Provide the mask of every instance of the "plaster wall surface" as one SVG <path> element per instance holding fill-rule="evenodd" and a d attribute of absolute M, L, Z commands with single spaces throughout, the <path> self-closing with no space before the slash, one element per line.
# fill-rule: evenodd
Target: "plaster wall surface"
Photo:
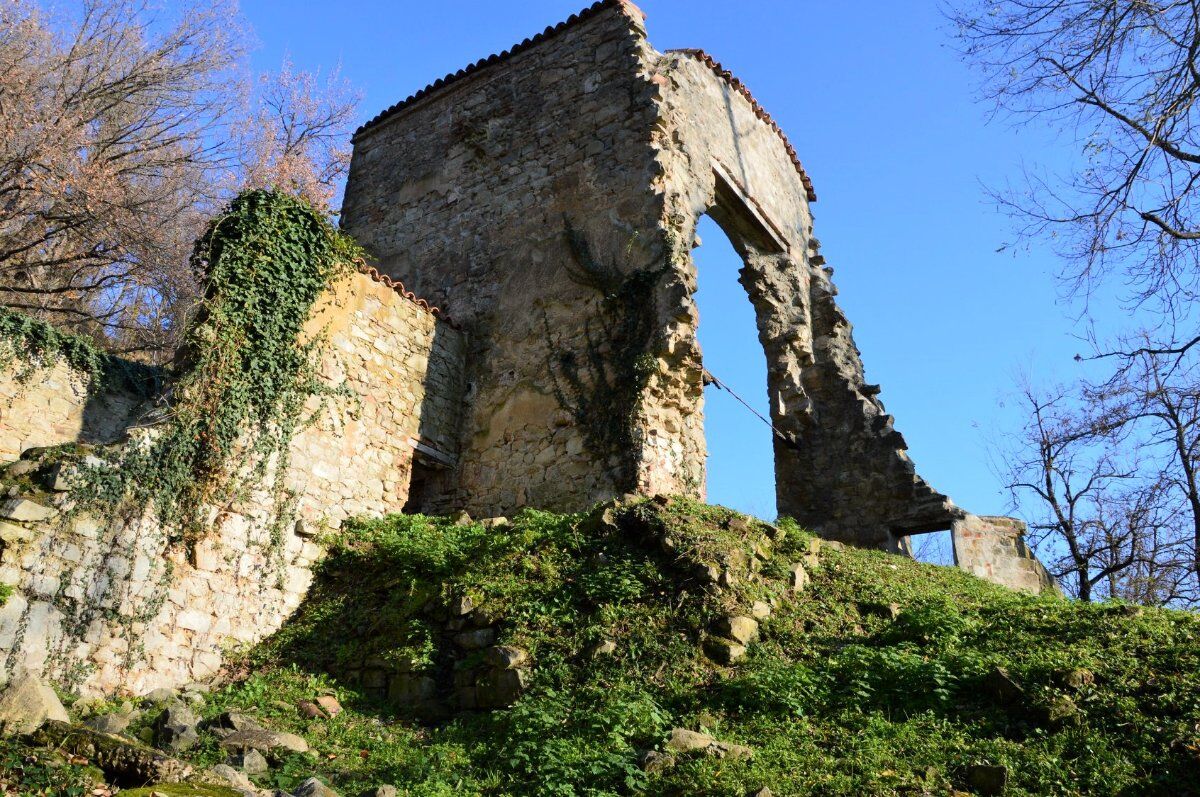
<path fill-rule="evenodd" d="M 326 338 L 320 373 L 330 386 L 348 388 L 348 397 L 313 400 L 314 422 L 294 438 L 285 484 L 295 497 L 294 505 L 271 489 L 271 472 L 259 483 L 247 477 L 248 495 L 232 506 L 211 507 L 205 535 L 186 546 L 150 512 L 123 518 L 94 517 L 86 512 L 71 514 L 69 492 L 17 493 L 0 501 L 0 582 L 17 588 L 0 610 L 0 677 L 24 667 L 86 692 L 143 692 L 210 676 L 221 666 L 223 650 L 254 642 L 276 630 L 302 599 L 311 580 L 311 566 L 322 554 L 314 536 L 324 528 L 337 528 L 348 515 L 376 516 L 403 509 L 417 444 L 450 458 L 454 457 L 465 343 L 462 334 L 383 285 L 359 274 L 326 295 L 315 310 L 308 331 Z M 62 374 L 58 367 L 39 371 L 25 388 L 33 393 L 52 392 Z M 2 381 L 3 390 L 19 390 Z"/>

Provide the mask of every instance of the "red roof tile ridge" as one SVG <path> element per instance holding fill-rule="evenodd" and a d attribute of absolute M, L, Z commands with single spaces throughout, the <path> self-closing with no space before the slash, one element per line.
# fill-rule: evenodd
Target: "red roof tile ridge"
<path fill-rule="evenodd" d="M 492 54 L 433 82 L 401 101 L 389 107 L 362 125 L 355 131 L 352 140 L 397 114 L 412 104 L 447 86 L 457 82 L 491 65 L 505 61 L 547 40 L 608 8 L 617 8 L 632 19 L 635 15 L 644 20 L 646 14 L 629 0 L 598 0 L 595 3 L 560 22 L 498 54 Z"/>
<path fill-rule="evenodd" d="M 745 84 L 704 50 L 693 48 L 669 49 L 668 54 L 678 54 L 690 56 L 702 62 L 743 96 L 751 105 L 755 115 L 773 129 L 784 143 L 786 151 L 800 176 L 809 202 L 815 202 L 817 197 L 811 180 L 799 159 L 797 153 L 780 126 L 755 98 Z"/>
<path fill-rule="evenodd" d="M 419 298 L 411 291 L 407 290 L 401 281 L 392 279 L 389 275 L 380 273 L 376 268 L 369 266 L 362 260 L 356 260 L 355 264 L 358 272 L 367 276 L 374 281 L 380 283 L 427 312 L 437 319 L 446 323 L 454 329 L 460 329 L 459 325 L 444 314 L 441 308 L 431 305 L 425 299 Z"/>

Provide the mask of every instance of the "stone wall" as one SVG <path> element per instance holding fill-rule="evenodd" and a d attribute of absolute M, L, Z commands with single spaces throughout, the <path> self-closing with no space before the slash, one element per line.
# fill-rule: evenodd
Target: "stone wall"
<path fill-rule="evenodd" d="M 308 333 L 326 337 L 321 373 L 330 386 L 346 385 L 354 397 L 314 402 L 315 422 L 295 437 L 285 481 L 296 503 L 280 507 L 281 495 L 249 481 L 247 496 L 233 506 L 212 507 L 206 533 L 191 545 L 181 545 L 151 514 L 128 518 L 94 518 L 85 513 L 70 513 L 69 480 L 32 462 L 20 469 L 45 490 L 9 487 L 0 510 L 0 581 L 17 589 L 0 610 L 0 676 L 24 666 L 87 692 L 139 692 L 209 676 L 220 666 L 224 650 L 255 642 L 275 630 L 300 602 L 311 580 L 310 568 L 322 552 L 314 536 L 326 528 L 337 528 L 348 515 L 378 515 L 404 507 L 417 446 L 453 460 L 466 345 L 462 334 L 379 282 L 359 274 L 326 295 L 315 310 Z M 30 389 L 40 391 L 56 372 L 51 371 Z"/>
<path fill-rule="evenodd" d="M 122 392 L 93 390 L 90 375 L 76 372 L 64 362 L 58 361 L 45 366 L 15 359 L 10 342 L 0 343 L 0 398 L 0 463 L 16 459 L 27 449 L 79 441 L 91 443 L 111 442 L 121 435 L 140 403 L 139 397 Z"/>
<path fill-rule="evenodd" d="M 498 515 L 527 504 L 572 510 L 625 491 L 677 493 L 703 498 L 706 454 L 703 430 L 702 355 L 696 341 L 695 270 L 690 254 L 697 219 L 707 212 L 723 227 L 747 263 L 741 279 L 757 312 L 760 341 L 767 353 L 772 420 L 782 432 L 775 445 L 779 511 L 833 538 L 894 549 L 904 533 L 948 527 L 961 512 L 919 478 L 873 386 L 869 384 L 811 225 L 812 185 L 782 132 L 738 80 L 698 50 L 661 54 L 648 43 L 641 13 L 624 1 L 603 0 L 561 25 L 448 77 L 383 113 L 356 134 L 343 218 L 347 230 L 378 258 L 380 269 L 449 307 L 472 333 L 470 406 L 464 428 L 461 466 L 438 504 Z M 638 350 L 624 344 L 621 331 L 644 321 L 648 317 L 651 332 Z M 567 241 L 566 221 L 587 245 L 588 259 Z M 616 388 L 631 382 L 642 392 L 627 405 Z M 640 290 L 631 302 L 622 290 L 636 283 Z"/>
<path fill-rule="evenodd" d="M 668 251 L 656 231 L 663 200 L 651 185 L 656 169 L 650 137 L 658 116 L 645 66 L 650 54 L 639 13 L 625 3 L 605 2 L 509 53 L 483 61 L 439 83 L 438 90 L 405 101 L 356 134 L 342 224 L 378 261 L 379 268 L 442 306 L 469 331 L 471 339 L 469 408 L 464 422 L 461 466 L 449 490 L 427 508 L 467 508 L 474 516 L 504 514 L 524 505 L 571 510 L 633 488 L 638 452 L 629 447 L 618 452 L 597 444 L 599 425 L 622 422 L 620 410 L 595 398 L 630 364 L 612 361 L 601 292 L 580 282 L 565 230 L 569 222 L 587 240 L 597 261 L 622 273 L 660 264 Z M 584 388 L 573 387 L 564 369 L 578 367 Z"/>
<path fill-rule="evenodd" d="M 1025 542 L 1026 525 L 1018 519 L 1007 517 L 967 515 L 954 523 L 952 533 L 956 562 L 959 567 L 989 581 L 1033 594 L 1057 590 L 1054 580 Z"/>

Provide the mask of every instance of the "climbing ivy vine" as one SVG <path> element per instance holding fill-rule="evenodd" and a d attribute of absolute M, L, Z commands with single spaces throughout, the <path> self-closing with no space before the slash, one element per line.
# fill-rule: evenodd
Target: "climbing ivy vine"
<path fill-rule="evenodd" d="M 201 508 L 234 497 L 235 476 L 251 461 L 255 477 L 274 472 L 276 493 L 281 492 L 291 438 L 302 425 L 307 399 L 336 392 L 317 378 L 318 340 L 304 342 L 300 336 L 316 299 L 362 252 L 305 202 L 275 191 L 251 191 L 238 196 L 197 241 L 190 263 L 203 280 L 203 301 L 174 365 L 178 379 L 164 398 L 166 417 L 142 445 L 125 445 L 119 462 L 83 468 L 75 496 L 80 503 L 130 509 L 153 508 L 162 522 L 188 538 L 202 525 Z"/>
<path fill-rule="evenodd" d="M 88 375 L 88 389 L 92 392 L 119 390 L 143 396 L 150 396 L 160 388 L 163 372 L 161 368 L 124 359 L 104 351 L 91 340 L 83 336 L 64 332 L 48 323 L 5 307 L 0 307 L 0 341 L 7 345 L 0 345 L 0 370 L 18 363 L 17 382 L 26 381 L 41 368 L 63 361 L 76 371 Z"/>
<path fill-rule="evenodd" d="M 632 456 L 637 416 L 643 394 L 656 367 L 651 348 L 656 333 L 657 308 L 654 296 L 657 283 L 672 268 L 670 255 L 662 264 L 629 271 L 620 268 L 615 258 L 608 264 L 596 259 L 585 236 L 564 219 L 565 232 L 573 261 L 567 268 L 567 276 L 577 284 L 597 292 L 599 312 L 585 320 L 582 347 L 565 347 L 555 340 L 547 315 L 543 310 L 543 324 L 549 348 L 547 363 L 557 404 L 573 416 L 591 453 L 599 459 L 620 461 L 619 489 L 633 490 L 636 474 Z"/>

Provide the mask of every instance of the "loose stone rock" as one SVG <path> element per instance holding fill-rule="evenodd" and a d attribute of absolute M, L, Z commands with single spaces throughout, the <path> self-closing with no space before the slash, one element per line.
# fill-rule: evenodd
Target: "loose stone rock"
<path fill-rule="evenodd" d="M 316 703 L 330 718 L 335 717 L 343 710 L 338 700 L 333 695 L 325 695 L 317 698 Z"/>
<path fill-rule="evenodd" d="M 770 605 L 762 601 L 755 601 L 752 606 L 751 613 L 754 618 L 761 620 L 770 616 L 772 612 Z"/>
<path fill-rule="evenodd" d="M 176 702 L 169 705 L 156 719 L 154 725 L 155 746 L 171 752 L 179 752 L 195 746 L 200 739 L 196 729 L 200 719 L 182 702 Z"/>
<path fill-rule="evenodd" d="M 809 582 L 809 577 L 807 572 L 801 563 L 794 563 L 790 569 L 790 585 L 791 589 L 797 592 L 803 591 Z"/>
<path fill-rule="evenodd" d="M 254 785 L 246 774 L 227 764 L 219 764 L 208 771 L 210 775 L 227 783 L 234 788 L 247 792 L 256 792 Z"/>
<path fill-rule="evenodd" d="M 397 797 L 398 793 L 397 788 L 391 785 L 382 785 L 377 788 L 374 794 L 374 797 Z"/>
<path fill-rule="evenodd" d="M 594 659 L 607 656 L 611 656 L 615 654 L 617 649 L 617 645 L 615 641 L 609 640 L 605 640 L 594 645 L 589 649 L 587 654 L 589 659 Z"/>
<path fill-rule="evenodd" d="M 745 646 L 734 641 L 717 637 L 707 637 L 703 644 L 704 652 L 715 662 L 728 665 L 735 663 L 745 657 L 747 650 Z"/>
<path fill-rule="evenodd" d="M 754 618 L 743 616 L 731 616 L 720 619 L 715 625 L 715 631 L 720 635 L 736 641 L 742 644 L 747 644 L 758 639 L 759 631 L 759 623 Z"/>
<path fill-rule="evenodd" d="M 229 764 L 234 767 L 249 775 L 259 775 L 267 773 L 269 768 L 266 758 L 258 750 L 251 749 L 231 755 L 229 759 Z"/>
<path fill-rule="evenodd" d="M 220 746 L 228 750 L 236 751 L 257 750 L 268 755 L 281 750 L 300 753 L 305 752 L 309 749 L 306 741 L 300 737 L 293 734 L 273 731 L 263 728 L 235 731 L 221 740 Z"/>
<path fill-rule="evenodd" d="M 58 510 L 40 504 L 25 498 L 18 497 L 7 500 L 0 505 L 0 518 L 18 522 L 29 522 L 33 523 L 49 521 L 58 516 Z"/>
<path fill-rule="evenodd" d="M 48 721 L 69 722 L 69 717 L 53 689 L 34 675 L 26 674 L 15 679 L 0 696 L 0 735 L 26 735 L 35 731 Z"/>
<path fill-rule="evenodd" d="M 337 792 L 327 786 L 322 782 L 314 777 L 303 782 L 293 791 L 294 797 L 339 797 Z"/>
<path fill-rule="evenodd" d="M 326 717 L 325 712 L 312 701 L 302 700 L 297 703 L 296 707 L 302 716 L 311 719 L 318 719 Z"/>
<path fill-rule="evenodd" d="M 493 666 L 505 669 L 514 669 L 527 666 L 530 659 L 528 652 L 520 648 L 509 646 L 496 646 L 488 648 L 484 652 L 485 660 Z"/>
<path fill-rule="evenodd" d="M 113 713 L 93 716 L 84 722 L 85 726 L 102 733 L 117 735 L 123 734 L 138 714 L 133 713 L 127 714 Z"/>

